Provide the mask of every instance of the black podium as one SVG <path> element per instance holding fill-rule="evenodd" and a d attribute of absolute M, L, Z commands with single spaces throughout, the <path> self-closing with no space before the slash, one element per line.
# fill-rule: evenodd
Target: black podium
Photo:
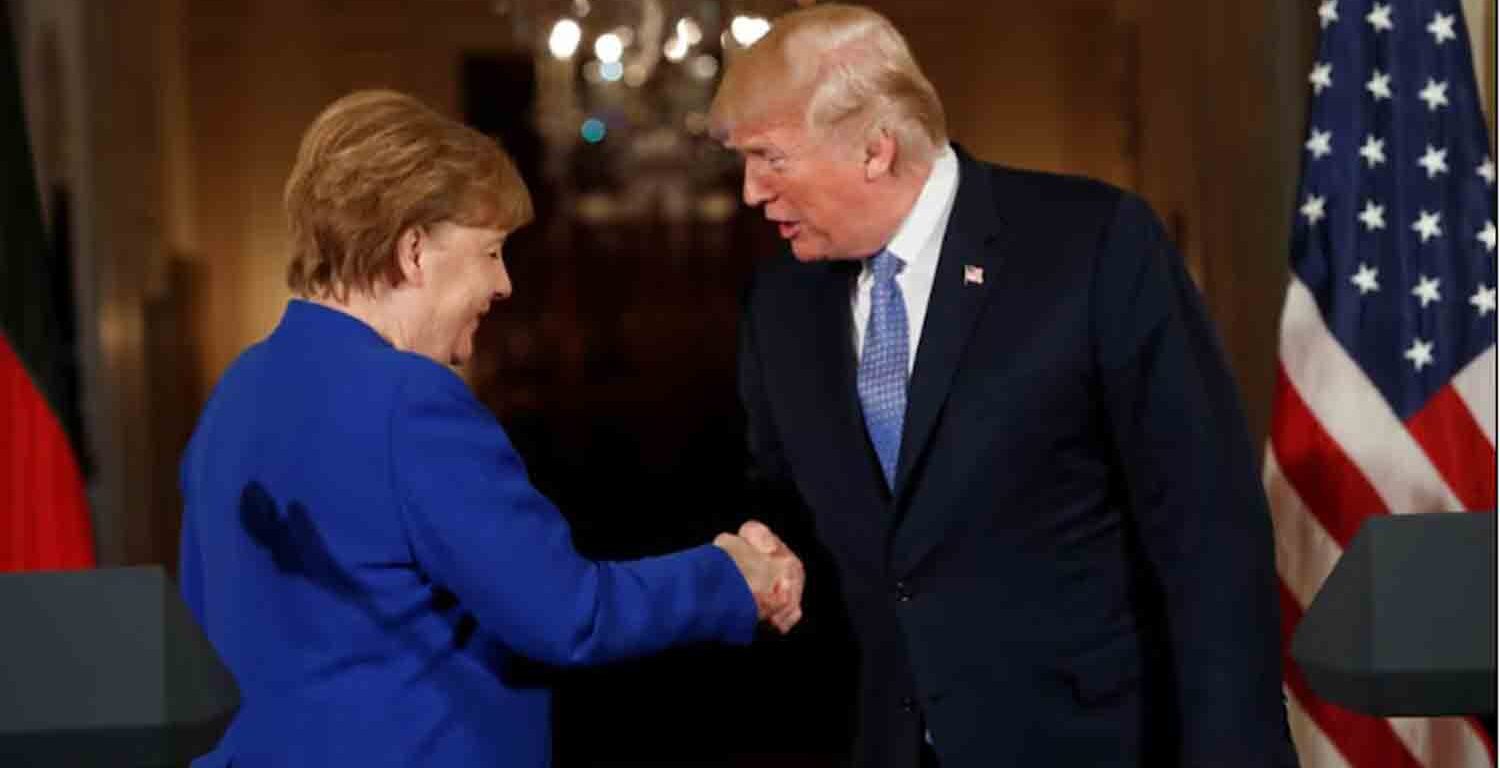
<path fill-rule="evenodd" d="M 1293 635 L 1291 653 L 1314 691 L 1327 700 L 1362 713 L 1383 716 L 1487 715 L 1495 713 L 1497 628 L 1496 609 L 1496 515 L 1490 512 L 1382 515 L 1366 520 L 1316 597 Z"/>
<path fill-rule="evenodd" d="M 181 766 L 214 747 L 239 705 L 238 689 L 160 567 L 131 567 L 69 572 L 0 574 L 0 766 Z"/>

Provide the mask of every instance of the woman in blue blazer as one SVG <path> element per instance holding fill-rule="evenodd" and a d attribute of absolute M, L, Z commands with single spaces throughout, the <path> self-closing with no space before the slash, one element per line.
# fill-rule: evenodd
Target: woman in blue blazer
<path fill-rule="evenodd" d="M 531 220 L 531 200 L 512 163 L 492 140 L 400 94 L 377 91 L 348 95 L 325 110 L 307 131 L 284 194 L 294 246 L 287 280 L 295 295 L 275 331 L 235 360 L 216 387 L 182 459 L 184 503 L 179 580 L 185 599 L 240 684 L 243 706 L 218 746 L 197 766 L 546 766 L 550 755 L 549 692 L 517 671 L 522 658 L 562 666 L 607 662 L 701 641 L 749 643 L 758 618 L 787 631 L 800 618 L 801 564 L 769 531 L 753 522 L 707 546 L 631 562 L 594 562 L 576 553 L 564 518 L 535 490 L 504 431 L 450 368 L 471 356 L 474 331 L 492 302 L 512 292 L 500 252 L 507 233 Z"/>

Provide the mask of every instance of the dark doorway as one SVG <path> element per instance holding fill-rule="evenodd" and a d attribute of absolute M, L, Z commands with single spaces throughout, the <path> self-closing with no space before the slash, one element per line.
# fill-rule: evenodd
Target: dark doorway
<path fill-rule="evenodd" d="M 733 383 L 739 296 L 755 261 L 779 245 L 756 213 L 742 211 L 722 223 L 669 221 L 649 216 L 603 224 L 582 224 L 541 174 L 545 149 L 533 126 L 534 76 L 528 57 L 475 55 L 463 64 L 464 102 L 470 122 L 506 143 L 537 198 L 538 220 L 505 246 L 516 294 L 486 318 L 475 357 L 475 388 L 501 421 L 527 463 L 533 480 L 570 521 L 578 548 L 596 559 L 629 559 L 699 545 L 745 520 L 743 436 Z M 810 580 L 805 623 L 787 638 L 764 638 L 746 650 L 712 647 L 681 649 L 651 659 L 557 675 L 555 754 L 559 767 L 636 765 L 819 766 L 838 764 L 848 743 L 855 655 L 824 561 L 807 552 Z"/>

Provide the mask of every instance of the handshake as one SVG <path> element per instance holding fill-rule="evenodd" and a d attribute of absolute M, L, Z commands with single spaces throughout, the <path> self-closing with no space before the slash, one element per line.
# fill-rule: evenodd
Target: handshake
<path fill-rule="evenodd" d="M 806 577 L 802 562 L 767 526 L 753 520 L 742 525 L 737 534 L 720 533 L 712 543 L 731 556 L 747 583 L 755 599 L 759 618 L 771 624 L 785 635 L 802 617 L 801 599 Z"/>

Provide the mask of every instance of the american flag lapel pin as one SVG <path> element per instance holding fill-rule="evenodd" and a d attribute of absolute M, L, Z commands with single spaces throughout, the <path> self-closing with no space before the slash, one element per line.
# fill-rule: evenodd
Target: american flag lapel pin
<path fill-rule="evenodd" d="M 984 271 L 982 267 L 971 265 L 964 265 L 964 285 L 982 285 L 984 282 Z"/>

